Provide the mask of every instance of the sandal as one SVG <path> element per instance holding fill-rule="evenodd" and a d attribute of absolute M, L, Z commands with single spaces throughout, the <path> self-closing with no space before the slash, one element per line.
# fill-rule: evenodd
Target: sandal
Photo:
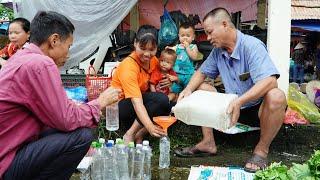
<path fill-rule="evenodd" d="M 253 154 L 253 156 L 249 159 L 247 161 L 244 167 L 244 169 L 245 171 L 250 173 L 254 173 L 259 170 L 262 170 L 266 168 L 268 164 L 268 162 L 267 158 L 265 158 L 257 154 Z M 257 168 L 259 169 L 248 168 L 245 166 L 249 163 L 253 164 L 259 167 Z"/>
<path fill-rule="evenodd" d="M 174 152 L 177 156 L 182 157 L 201 157 L 212 156 L 216 155 L 215 153 L 211 153 L 202 151 L 197 148 L 196 146 L 191 146 L 193 147 L 179 148 L 174 150 Z"/>

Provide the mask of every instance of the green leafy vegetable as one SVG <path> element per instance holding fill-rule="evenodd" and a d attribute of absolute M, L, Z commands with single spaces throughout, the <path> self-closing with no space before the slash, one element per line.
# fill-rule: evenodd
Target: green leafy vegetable
<path fill-rule="evenodd" d="M 283 165 L 281 162 L 277 163 L 275 162 L 270 165 L 270 166 L 263 170 L 260 170 L 255 173 L 254 180 L 289 180 L 289 178 L 287 175 L 287 173 L 288 169 L 286 165 Z"/>
<path fill-rule="evenodd" d="M 315 180 L 315 179 L 311 174 L 308 164 L 300 164 L 292 163 L 293 165 L 288 171 L 287 173 L 290 179 L 293 180 Z"/>
<path fill-rule="evenodd" d="M 320 150 L 317 150 L 308 161 L 307 163 L 308 163 L 311 174 L 313 176 L 317 179 L 320 179 Z"/>

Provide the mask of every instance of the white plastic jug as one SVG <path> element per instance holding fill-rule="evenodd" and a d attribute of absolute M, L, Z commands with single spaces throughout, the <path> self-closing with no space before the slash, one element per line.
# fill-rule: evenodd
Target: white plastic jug
<path fill-rule="evenodd" d="M 238 96 L 234 94 L 228 94 L 199 90 L 194 92 L 189 96 L 186 97 L 179 101 L 173 109 L 174 114 L 177 119 L 189 125 L 203 126 L 208 127 L 214 128 L 221 131 L 225 131 L 230 127 L 231 117 L 227 112 L 227 109 L 231 101 L 237 98 Z"/>

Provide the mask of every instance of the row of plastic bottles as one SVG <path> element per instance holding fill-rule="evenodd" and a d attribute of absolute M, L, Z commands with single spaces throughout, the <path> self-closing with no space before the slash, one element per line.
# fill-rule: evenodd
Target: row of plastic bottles
<path fill-rule="evenodd" d="M 135 148 L 133 141 L 126 146 L 122 139 L 116 139 L 116 143 L 114 146 L 114 141 L 109 139 L 107 143 L 104 142 L 104 139 L 99 139 L 99 143 L 106 145 L 97 148 L 93 156 L 93 160 L 91 168 L 91 178 L 95 180 L 106 180 L 104 179 L 113 180 L 151 180 L 151 161 L 152 151 L 149 145 L 149 141 L 143 141 L 143 144 L 137 144 Z"/>

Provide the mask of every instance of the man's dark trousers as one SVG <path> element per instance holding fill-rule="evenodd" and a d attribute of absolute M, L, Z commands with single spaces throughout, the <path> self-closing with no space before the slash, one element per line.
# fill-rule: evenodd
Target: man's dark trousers
<path fill-rule="evenodd" d="M 19 149 L 13 161 L 4 175 L 4 180 L 39 179 L 57 179 L 61 180 L 70 178 L 77 166 L 88 150 L 94 138 L 93 135 L 92 130 L 88 128 L 80 128 L 70 132 L 63 132 L 55 130 L 50 130 L 42 134 L 39 139 L 26 145 Z"/>

